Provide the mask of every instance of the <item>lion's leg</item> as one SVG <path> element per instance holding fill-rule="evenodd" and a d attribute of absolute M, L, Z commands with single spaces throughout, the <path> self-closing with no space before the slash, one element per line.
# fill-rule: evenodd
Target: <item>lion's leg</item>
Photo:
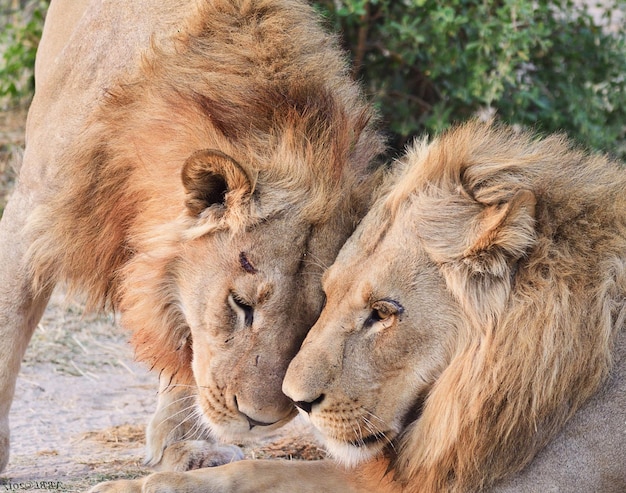
<path fill-rule="evenodd" d="M 33 332 L 47 304 L 50 294 L 49 290 L 36 296 L 32 294 L 31 281 L 25 261 L 25 253 L 30 243 L 23 232 L 27 212 L 32 208 L 28 199 L 16 191 L 9 202 L 0 221 L 0 428 L 0 472 L 5 468 L 9 457 L 9 411 L 13 399 L 16 381 L 22 359 Z"/>
<path fill-rule="evenodd" d="M 94 487 L 90 493 L 162 493 L 174 491 L 188 493 L 256 493 L 260 492 L 275 493 L 392 493 L 397 490 L 389 489 L 389 483 L 379 479 L 374 482 L 362 483 L 359 487 L 360 478 L 355 478 L 352 473 L 344 471 L 330 461 L 246 460 L 214 468 L 197 470 L 184 473 L 156 473 L 139 480 L 102 483 Z"/>
<path fill-rule="evenodd" d="M 159 395 L 156 412 L 149 423 L 146 435 L 146 464 L 155 467 L 160 470 L 173 471 L 186 471 L 199 468 L 216 466 L 243 459 L 243 453 L 238 447 L 231 445 L 219 445 L 215 443 L 202 423 L 196 407 L 196 397 L 195 388 L 191 386 L 179 386 L 171 384 L 171 377 L 163 372 L 160 377 Z"/>

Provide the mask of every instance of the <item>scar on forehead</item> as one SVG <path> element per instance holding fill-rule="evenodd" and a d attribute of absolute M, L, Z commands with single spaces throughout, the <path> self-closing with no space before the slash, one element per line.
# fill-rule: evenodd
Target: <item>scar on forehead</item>
<path fill-rule="evenodd" d="M 239 256 L 239 260 L 242 268 L 243 268 L 245 272 L 252 274 L 256 274 L 257 270 L 252 264 L 247 257 L 245 253 L 246 252 L 241 252 Z"/>

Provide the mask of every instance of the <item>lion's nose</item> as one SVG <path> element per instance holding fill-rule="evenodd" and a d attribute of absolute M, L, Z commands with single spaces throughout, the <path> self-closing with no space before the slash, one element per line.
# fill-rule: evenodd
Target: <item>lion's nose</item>
<path fill-rule="evenodd" d="M 319 396 L 311 401 L 295 401 L 294 403 L 296 406 L 304 411 L 309 414 L 311 413 L 314 405 L 322 404 L 321 403 L 325 397 L 324 393 Z"/>

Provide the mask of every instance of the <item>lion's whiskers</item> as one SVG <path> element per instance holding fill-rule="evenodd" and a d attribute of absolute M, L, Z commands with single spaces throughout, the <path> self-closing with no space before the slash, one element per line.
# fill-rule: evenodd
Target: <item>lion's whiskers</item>
<path fill-rule="evenodd" d="M 157 426 L 161 426 L 162 425 L 167 421 L 176 417 L 184 413 L 191 414 L 191 410 L 195 407 L 196 403 L 194 403 L 190 405 L 176 412 L 177 413 L 170 414 L 164 418 L 159 422 Z M 176 429 L 182 423 L 180 423 L 173 429 Z M 187 418 L 186 418 L 182 421 L 184 422 Z"/>
<path fill-rule="evenodd" d="M 195 401 L 196 396 L 194 395 L 186 395 L 175 400 L 160 408 L 161 410 L 165 410 L 171 407 L 187 400 L 192 399 Z"/>
<path fill-rule="evenodd" d="M 192 438 L 196 439 L 203 436 L 208 436 L 209 432 L 205 423 L 204 424 L 203 415 L 200 409 L 197 406 L 189 415 L 185 420 L 185 422 L 192 419 L 194 420 L 194 424 L 183 436 L 180 440 L 187 440 Z"/>
<path fill-rule="evenodd" d="M 176 431 L 181 427 L 191 421 L 194 423 L 192 427 L 184 433 L 180 439 L 182 441 L 190 439 L 197 439 L 204 435 L 207 435 L 205 426 L 202 420 L 202 414 L 198 409 L 196 405 L 194 404 L 171 416 L 175 416 L 183 412 L 189 413 L 173 428 L 168 432 L 168 438 L 175 435 Z"/>
<path fill-rule="evenodd" d="M 361 408 L 368 415 L 363 415 L 361 416 L 364 422 L 369 433 L 382 437 L 389 445 L 396 452 L 395 446 L 392 439 L 389 438 L 385 430 L 389 429 L 384 421 L 375 414 L 368 410 L 369 409 Z M 381 429 L 368 418 L 372 418 L 384 426 Z"/>
<path fill-rule="evenodd" d="M 356 423 L 356 429 L 354 425 L 352 425 L 353 432 L 357 435 L 357 442 L 360 446 L 364 446 L 365 445 L 363 432 L 360 425 L 360 420 L 355 420 L 352 422 Z"/>

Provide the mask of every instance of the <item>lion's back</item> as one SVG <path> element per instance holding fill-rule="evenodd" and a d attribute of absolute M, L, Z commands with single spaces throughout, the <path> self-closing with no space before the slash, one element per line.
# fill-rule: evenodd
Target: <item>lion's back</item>
<path fill-rule="evenodd" d="M 618 336 L 615 351 L 619 358 L 614 367 L 609 382 L 576 413 L 557 436 L 546 446 L 524 470 L 506 479 L 489 490 L 490 493 L 534 493 L 538 491 L 570 492 L 579 491 L 601 491 L 605 493 L 621 493 L 626 491 L 626 477 L 624 477 L 624 468 L 626 464 L 626 451 L 624 447 L 623 435 L 615 430 L 623 430 L 626 405 L 626 333 L 623 329 Z"/>

